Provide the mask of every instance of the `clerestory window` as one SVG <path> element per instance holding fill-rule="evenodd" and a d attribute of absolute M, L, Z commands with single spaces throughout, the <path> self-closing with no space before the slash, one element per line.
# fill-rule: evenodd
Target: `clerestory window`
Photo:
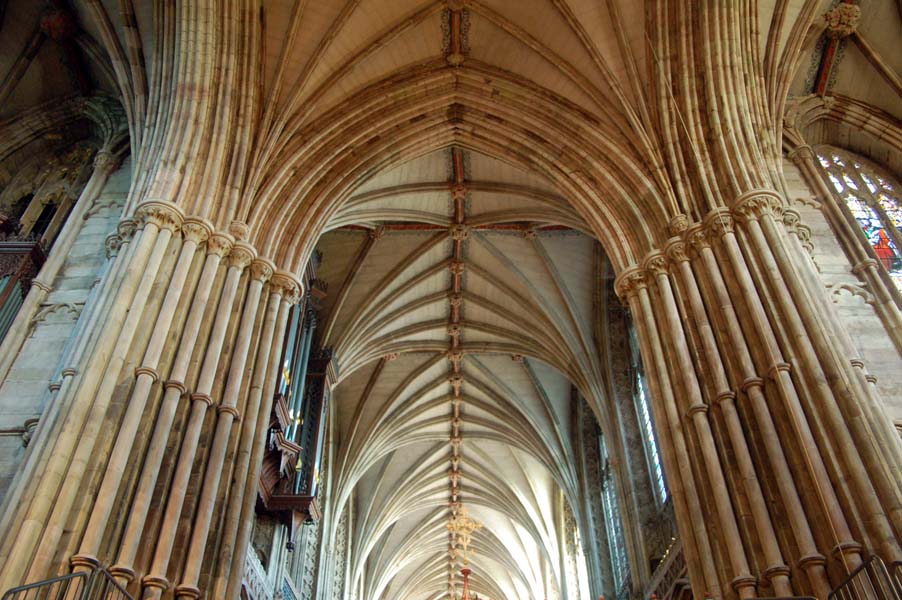
<path fill-rule="evenodd" d="M 664 504 L 668 497 L 668 491 L 666 483 L 657 439 L 655 434 L 644 377 L 640 369 L 635 369 L 635 394 L 638 416 L 645 443 L 649 466 L 649 471 L 651 475 L 656 496 L 660 504 Z"/>
<path fill-rule="evenodd" d="M 873 248 L 878 258 L 889 273 L 897 288 L 902 290 L 902 230 L 902 189 L 896 181 L 881 169 L 854 155 L 830 146 L 822 146 L 817 149 L 819 161 L 836 192 L 861 227 L 869 243 Z"/>
<path fill-rule="evenodd" d="M 612 466 L 603 434 L 599 434 L 599 447 L 602 469 L 602 499 L 613 579 L 619 598 L 621 590 L 628 589 L 629 577 L 629 566 L 622 520 Z"/>

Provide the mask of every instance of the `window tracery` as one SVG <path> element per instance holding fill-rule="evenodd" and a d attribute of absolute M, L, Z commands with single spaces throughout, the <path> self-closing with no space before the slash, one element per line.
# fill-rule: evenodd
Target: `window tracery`
<path fill-rule="evenodd" d="M 817 149 L 818 159 L 835 191 L 851 214 L 859 224 L 881 263 L 886 268 L 898 289 L 902 290 L 902 230 L 902 187 L 887 174 L 857 156 L 830 146 L 822 146 Z"/>

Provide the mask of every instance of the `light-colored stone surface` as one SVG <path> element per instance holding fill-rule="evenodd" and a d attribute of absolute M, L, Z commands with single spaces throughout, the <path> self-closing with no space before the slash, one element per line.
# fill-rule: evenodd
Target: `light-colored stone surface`
<path fill-rule="evenodd" d="M 880 318 L 868 302 L 873 296 L 864 283 L 852 272 L 852 268 L 823 212 L 809 200 L 813 195 L 804 182 L 797 168 L 786 159 L 784 165 L 790 196 L 793 200 L 793 206 L 801 212 L 802 223 L 809 226 L 814 247 L 813 255 L 824 282 L 825 290 L 836 305 L 840 316 L 871 374 L 877 376 L 877 385 L 890 417 L 902 420 L 902 361 Z"/>
<path fill-rule="evenodd" d="M 104 244 L 106 236 L 115 231 L 128 190 L 130 170 L 127 162 L 119 171 L 113 174 L 94 204 L 97 209 L 88 211 L 86 219 L 73 244 L 59 273 L 53 283 L 53 289 L 39 309 L 24 344 L 7 377 L 0 386 L 0 428 L 21 428 L 26 420 L 39 417 L 45 409 L 49 394 L 49 387 L 64 366 L 60 363 L 65 349 L 72 341 L 72 334 L 105 259 Z M 9 442 L 10 437 L 0 435 L 0 499 L 5 493 L 7 484 L 22 457 L 21 439 L 16 438 L 14 443 Z"/>

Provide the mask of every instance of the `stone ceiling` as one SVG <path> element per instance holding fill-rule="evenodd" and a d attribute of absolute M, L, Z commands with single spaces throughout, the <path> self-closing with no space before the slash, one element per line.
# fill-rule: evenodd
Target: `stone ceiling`
<path fill-rule="evenodd" d="M 573 443 L 573 386 L 599 400 L 604 392 L 594 344 L 594 289 L 602 259 L 599 244 L 585 234 L 579 218 L 542 178 L 481 154 L 453 148 L 436 151 L 370 178 L 336 216 L 317 247 L 324 257 L 318 275 L 329 284 L 321 321 L 321 342 L 334 348 L 341 379 L 332 396 L 336 406 L 339 479 L 333 506 L 341 506 L 354 489 L 352 547 L 365 549 L 352 567 L 352 584 L 363 582 L 365 598 L 431 598 L 447 589 L 448 575 L 461 567 L 449 561 L 447 525 L 453 494 L 458 493 L 474 518 L 485 526 L 475 539 L 474 587 L 484 598 L 536 598 L 559 586 L 561 556 L 558 514 L 578 496 Z M 455 430 L 461 440 L 454 449 Z"/>

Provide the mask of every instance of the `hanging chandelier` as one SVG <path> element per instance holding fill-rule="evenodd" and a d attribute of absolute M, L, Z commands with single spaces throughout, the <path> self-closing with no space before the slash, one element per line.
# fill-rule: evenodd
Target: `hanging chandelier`
<path fill-rule="evenodd" d="M 452 504 L 451 510 L 452 514 L 446 527 L 451 535 L 456 541 L 456 554 L 463 559 L 463 568 L 459 571 L 463 577 L 463 593 L 460 600 L 478 600 L 477 596 L 470 596 L 469 577 L 472 572 L 469 568 L 470 546 L 473 534 L 482 528 L 482 524 L 469 517 L 468 508 L 458 501 Z"/>

